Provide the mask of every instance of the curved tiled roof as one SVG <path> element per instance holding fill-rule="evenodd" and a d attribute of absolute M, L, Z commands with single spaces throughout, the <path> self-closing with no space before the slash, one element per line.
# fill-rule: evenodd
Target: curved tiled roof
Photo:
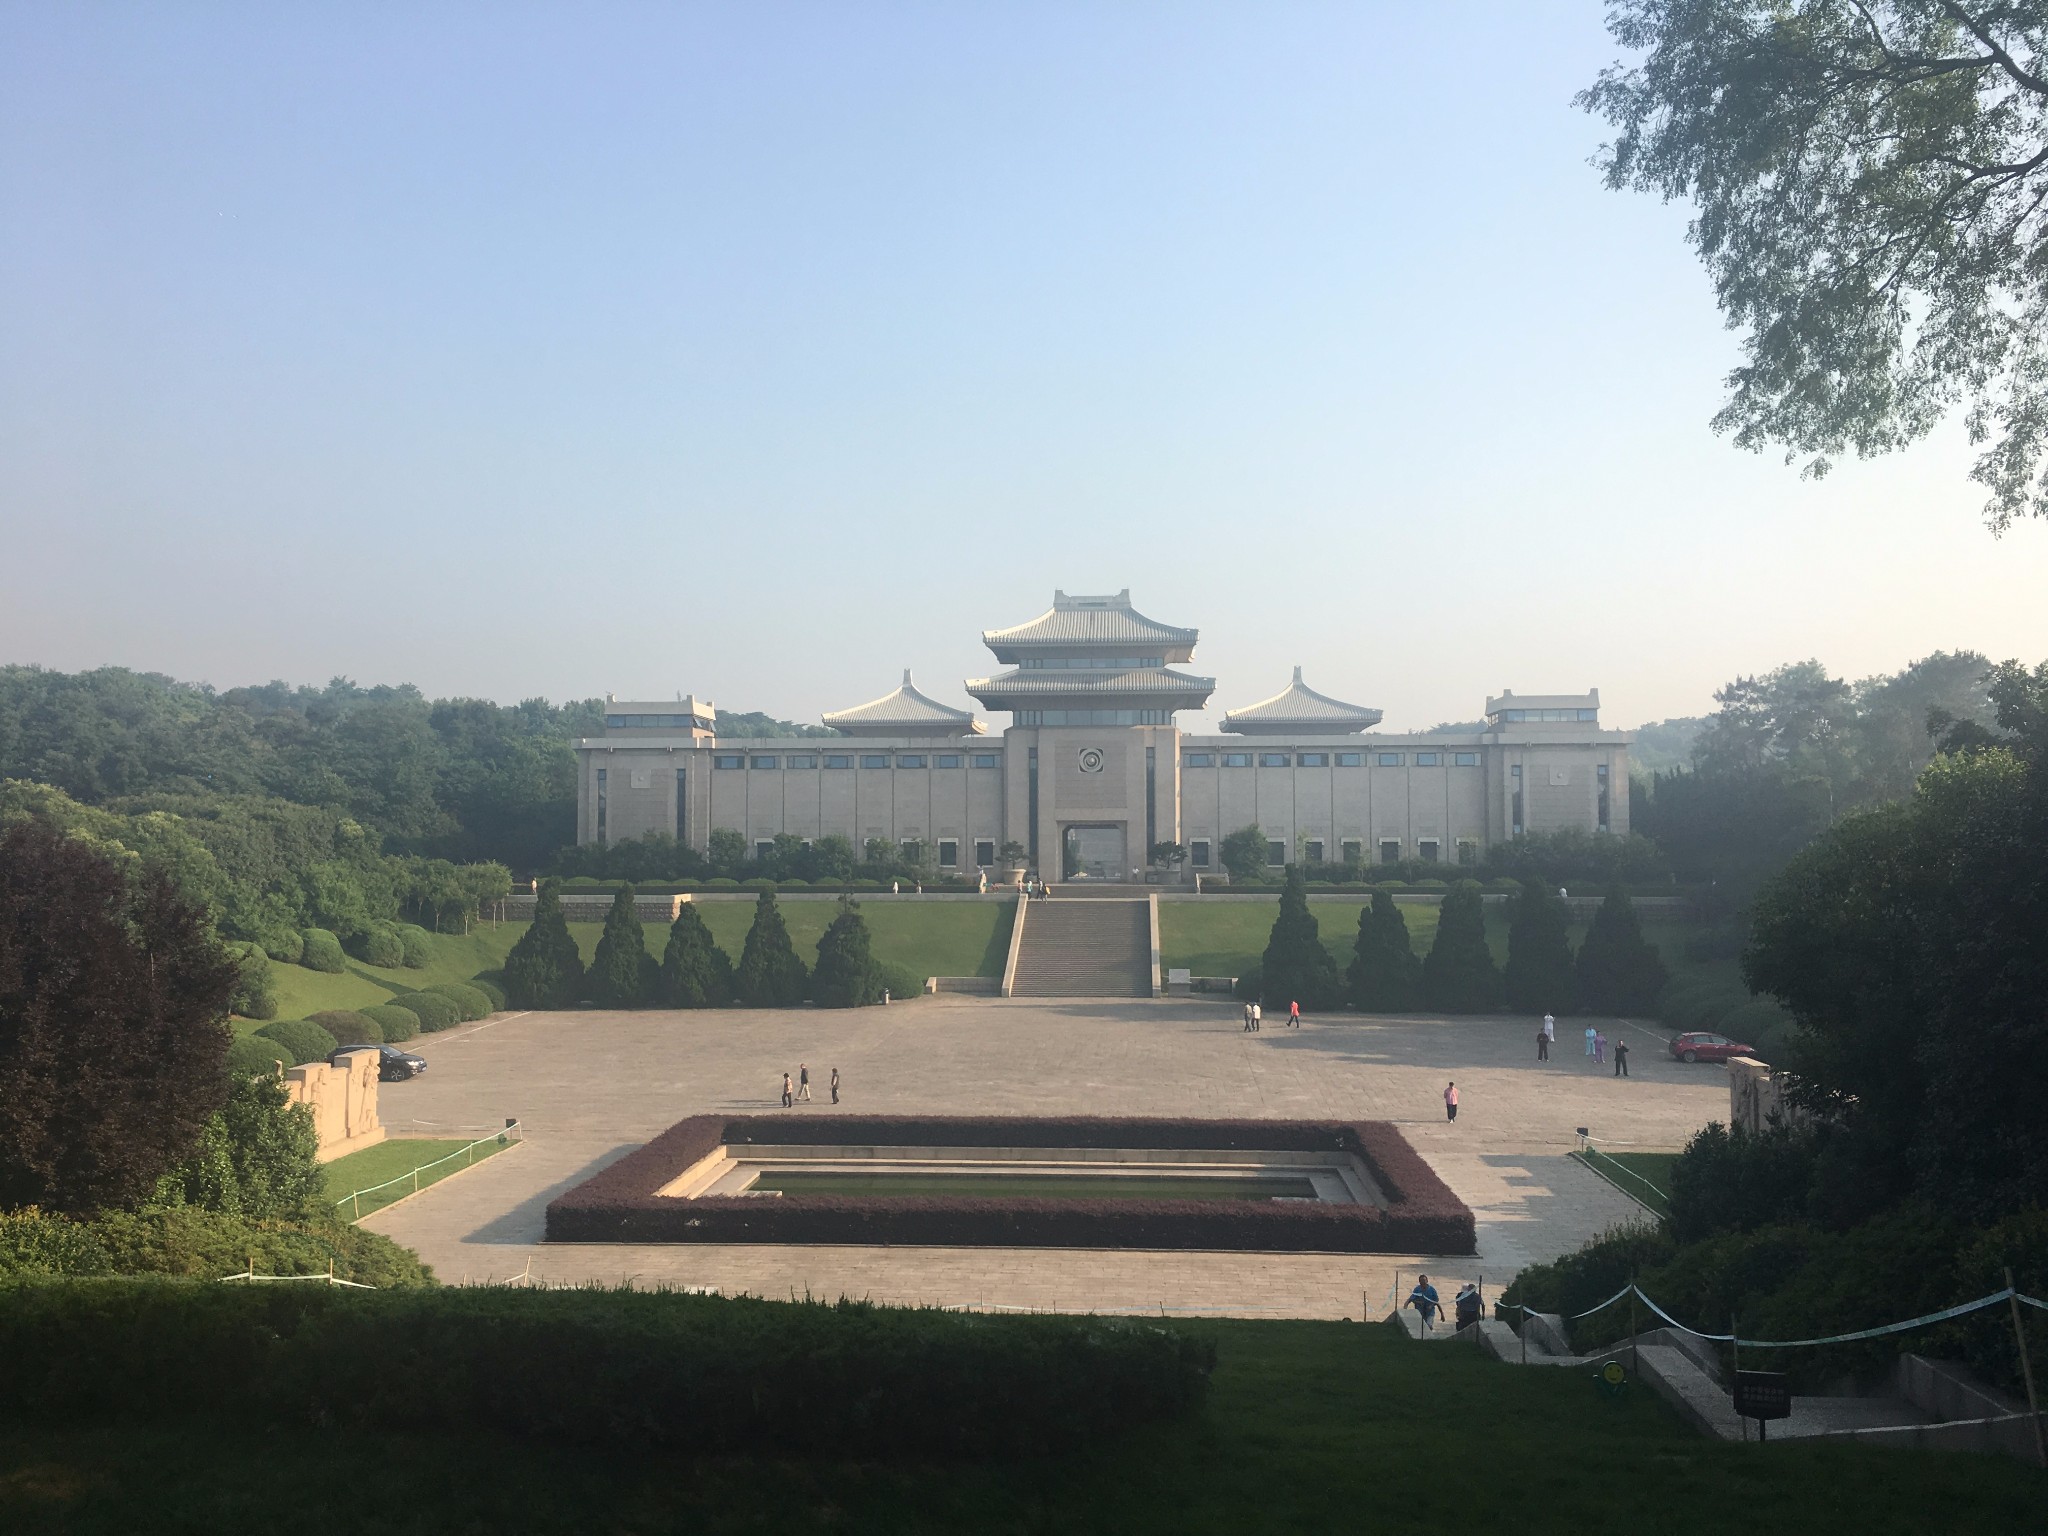
<path fill-rule="evenodd" d="M 1013 649 L 1061 648 L 1086 649 L 1108 646 L 1141 646 L 1164 653 L 1168 660 L 1186 660 L 1198 638 L 1198 630 L 1162 624 L 1137 612 L 1131 605 L 1128 588 L 1112 596 L 1073 596 L 1056 590 L 1052 608 L 1025 624 L 983 632 L 983 642 L 1003 660 L 1014 659 L 1005 653 Z"/>
<path fill-rule="evenodd" d="M 1220 726 L 1221 731 L 1241 734 L 1316 731 L 1343 733 L 1361 732 L 1382 720 L 1382 711 L 1334 700 L 1305 686 L 1300 666 L 1295 667 L 1290 685 L 1280 693 L 1238 710 L 1226 712 Z"/>
<path fill-rule="evenodd" d="M 845 734 L 888 735 L 954 735 L 983 734 L 986 728 L 970 713 L 942 705 L 915 688 L 910 669 L 905 669 L 901 686 L 886 695 L 863 704 L 821 716 L 824 724 Z"/>
<path fill-rule="evenodd" d="M 1118 671 L 1083 669 L 1016 669 L 991 678 L 966 680 L 965 691 L 994 708 L 997 702 L 1050 696 L 1073 697 L 1169 697 L 1179 701 L 1175 707 L 1199 708 L 1213 690 L 1216 680 L 1177 672 L 1163 667 Z"/>

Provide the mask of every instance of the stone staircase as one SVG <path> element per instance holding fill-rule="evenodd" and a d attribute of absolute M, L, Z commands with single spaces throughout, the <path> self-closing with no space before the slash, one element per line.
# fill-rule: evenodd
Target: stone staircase
<path fill-rule="evenodd" d="M 1146 900 L 1102 898 L 1076 900 L 1063 895 L 1028 903 L 1012 995 L 1019 997 L 1147 997 L 1151 995 L 1150 918 Z"/>

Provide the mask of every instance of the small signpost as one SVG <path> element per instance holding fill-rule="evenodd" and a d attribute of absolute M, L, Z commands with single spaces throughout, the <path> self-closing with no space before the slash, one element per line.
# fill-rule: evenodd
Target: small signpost
<path fill-rule="evenodd" d="M 1747 1371 L 1739 1370 L 1734 1375 L 1733 1406 L 1740 1417 L 1758 1420 L 1760 1443 L 1767 1440 L 1766 1424 L 1769 1420 L 1789 1418 L 1791 1411 L 1791 1397 L 1787 1374 L 1780 1372 Z"/>

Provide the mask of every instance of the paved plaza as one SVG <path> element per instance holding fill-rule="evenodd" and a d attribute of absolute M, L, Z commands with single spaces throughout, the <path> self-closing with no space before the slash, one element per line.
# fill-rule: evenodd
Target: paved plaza
<path fill-rule="evenodd" d="M 1608 1035 L 1630 1040 L 1632 1079 L 1617 1080 L 1582 1054 L 1583 1019 L 1562 1021 L 1550 1062 L 1534 1060 L 1534 1022 L 1519 1018 L 1310 1018 L 1295 1032 L 1276 1021 L 1246 1035 L 1234 1004 L 1190 1000 L 1058 1001 L 933 998 L 862 1010 L 516 1013 L 411 1043 L 432 1065 L 423 1078 L 383 1086 L 382 1117 L 393 1134 L 445 1135 L 520 1118 L 526 1142 L 363 1222 L 418 1251 L 444 1281 L 606 1282 L 972 1306 L 1331 1317 L 1385 1314 L 1397 1275 L 1484 1280 L 1489 1294 L 1524 1265 L 1569 1251 L 1642 1209 L 1566 1155 L 1584 1125 L 1611 1150 L 1676 1150 L 1698 1126 L 1729 1113 L 1725 1068 L 1673 1062 L 1653 1028 L 1603 1020 Z M 810 1064 L 818 1113 L 831 1113 L 825 1079 L 839 1068 L 843 1113 L 1072 1114 L 1391 1120 L 1476 1214 L 1477 1257 L 948 1248 L 543 1244 L 543 1212 L 549 1200 L 688 1114 L 776 1112 L 782 1073 Z M 1460 1086 L 1460 1119 L 1447 1125 L 1440 1095 L 1451 1078 Z"/>

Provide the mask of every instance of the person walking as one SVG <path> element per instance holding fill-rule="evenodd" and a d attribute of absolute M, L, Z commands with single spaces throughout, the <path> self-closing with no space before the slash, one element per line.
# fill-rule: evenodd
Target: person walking
<path fill-rule="evenodd" d="M 1418 1275 L 1417 1282 L 1407 1299 L 1407 1304 L 1420 1314 L 1423 1333 L 1432 1332 L 1435 1317 L 1441 1309 L 1439 1296 L 1426 1274 Z"/>
<path fill-rule="evenodd" d="M 1614 1044 L 1614 1076 L 1624 1078 L 1629 1077 L 1628 1062 L 1629 1048 L 1625 1040 L 1617 1038 Z"/>
<path fill-rule="evenodd" d="M 1597 1064 L 1604 1064 L 1606 1059 L 1606 1049 L 1608 1042 L 1604 1032 L 1596 1032 L 1595 1041 L 1594 1058 Z"/>
<path fill-rule="evenodd" d="M 1300 1021 L 1300 1009 L 1298 1000 L 1290 1000 L 1290 1009 L 1288 1022 L 1289 1028 L 1298 1028 Z"/>
<path fill-rule="evenodd" d="M 836 1066 L 831 1069 L 829 1083 L 832 1104 L 837 1105 L 840 1100 L 840 1090 L 841 1080 L 839 1071 Z"/>
<path fill-rule="evenodd" d="M 1482 1303 L 1476 1284 L 1467 1281 L 1454 1298 L 1454 1314 L 1456 1331 L 1461 1332 L 1478 1324 L 1481 1319 Z"/>
<path fill-rule="evenodd" d="M 793 1101 L 791 1076 L 786 1070 L 782 1075 L 781 1103 L 784 1108 L 792 1107 Z"/>
<path fill-rule="evenodd" d="M 1549 1060 L 1549 1036 L 1540 1027 L 1536 1034 L 1537 1059 L 1541 1062 Z"/>
<path fill-rule="evenodd" d="M 812 1098 L 807 1064 L 800 1063 L 796 1099 L 803 1102 L 810 1102 Z"/>
<path fill-rule="evenodd" d="M 1252 1016 L 1253 1004 L 1248 1001 L 1243 1004 L 1242 1015 L 1242 1032 L 1250 1032 L 1252 1028 Z"/>
<path fill-rule="evenodd" d="M 1447 1114 L 1447 1120 L 1454 1123 L 1457 1117 L 1459 1104 L 1459 1097 L 1455 1082 L 1451 1081 L 1447 1085 L 1443 1095 Z"/>
<path fill-rule="evenodd" d="M 1252 1028 L 1254 1032 L 1262 1032 L 1262 1005 L 1255 1000 L 1252 1005 Z"/>
<path fill-rule="evenodd" d="M 1589 1024 L 1584 1031 L 1585 1053 L 1589 1058 L 1595 1055 L 1597 1032 L 1595 1026 Z"/>
<path fill-rule="evenodd" d="M 1547 1041 L 1554 1044 L 1556 1036 L 1555 1029 L 1555 1020 L 1553 1015 L 1547 1013 L 1543 1018 L 1542 1031 Z"/>

